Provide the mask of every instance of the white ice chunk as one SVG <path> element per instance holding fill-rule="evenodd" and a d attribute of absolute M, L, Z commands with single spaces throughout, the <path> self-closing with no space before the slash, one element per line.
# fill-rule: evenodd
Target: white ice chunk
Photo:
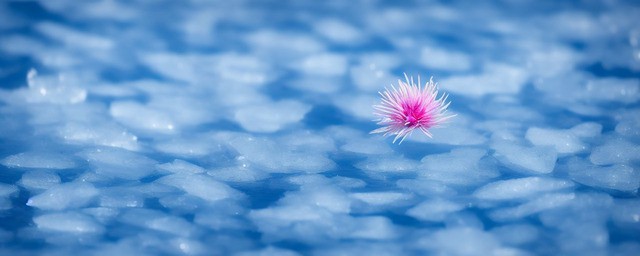
<path fill-rule="evenodd" d="M 322 175 L 316 174 L 301 174 L 303 175 L 299 175 L 293 176 L 287 179 L 289 183 L 301 186 L 322 185 L 328 185 L 330 180 L 326 177 Z"/>
<path fill-rule="evenodd" d="M 525 137 L 528 140 L 533 144 L 539 146 L 553 146 L 558 153 L 562 153 L 571 154 L 584 151 L 587 149 L 587 145 L 580 140 L 578 136 L 573 133 L 569 130 L 545 129 L 536 127 L 532 127 L 527 130 Z"/>
<path fill-rule="evenodd" d="M 554 209 L 568 205 L 568 204 L 577 197 L 574 193 L 553 193 L 549 194 L 545 194 L 533 200 L 512 208 L 500 209 L 490 213 L 491 218 L 496 221 L 504 221 L 520 219 L 528 216 L 552 209 Z"/>
<path fill-rule="evenodd" d="M 360 169 L 370 172 L 391 173 L 399 173 L 416 171 L 418 164 L 416 161 L 402 157 L 396 156 L 386 156 L 382 157 L 370 157 L 366 160 L 358 163 L 355 166 Z"/>
<path fill-rule="evenodd" d="M 295 100 L 285 100 L 276 102 L 261 104 L 254 104 L 238 108 L 234 115 L 234 120 L 240 124 L 246 131 L 255 132 L 269 133 L 278 131 L 284 129 L 301 121 L 307 113 L 311 110 L 311 106 Z"/>
<path fill-rule="evenodd" d="M 169 172 L 173 173 L 186 174 L 194 174 L 203 173 L 205 172 L 204 168 L 201 167 L 180 159 L 173 159 L 175 160 L 171 162 L 158 165 L 157 168 L 160 170 Z"/>
<path fill-rule="evenodd" d="M 326 152 L 335 150 L 335 142 L 331 137 L 320 134 L 314 131 L 308 130 L 303 130 L 290 133 L 278 139 L 279 142 L 292 148 L 295 150 L 306 150 L 314 152 Z"/>
<path fill-rule="evenodd" d="M 545 42 L 543 43 L 532 42 L 526 45 L 524 50 L 526 55 L 526 66 L 528 71 L 538 79 L 546 78 L 552 76 L 565 74 L 573 70 L 582 56 L 578 52 L 567 47 L 559 47 Z M 539 50 L 542 46 L 545 50 Z"/>
<path fill-rule="evenodd" d="M 179 54 L 165 53 L 150 53 L 142 55 L 142 61 L 155 71 L 167 77 L 182 81 L 197 83 L 210 83 L 211 79 L 215 78 L 224 82 L 246 85 L 259 86 L 272 79 L 269 71 L 270 67 L 260 59 L 254 56 L 231 53 L 226 53 L 218 55 Z"/>
<path fill-rule="evenodd" d="M 523 105 L 518 95 L 498 95 L 492 97 L 487 101 L 477 101 L 472 107 L 474 111 L 479 112 L 488 117 L 497 119 L 508 120 L 514 122 L 519 122 L 521 126 L 523 123 L 536 123 L 541 122 L 544 118 L 539 109 L 533 108 L 529 106 Z"/>
<path fill-rule="evenodd" d="M 582 252 L 586 251 L 599 253 L 604 251 L 608 245 L 609 239 L 608 223 L 611 217 L 614 201 L 610 195 L 602 193 L 577 193 L 575 198 L 567 206 L 560 209 L 547 211 L 540 214 L 540 220 L 544 226 L 558 230 L 558 234 L 560 238 L 566 240 L 561 245 L 560 249 L 568 252 Z"/>
<path fill-rule="evenodd" d="M 260 86 L 272 80 L 274 72 L 271 71 L 271 68 L 268 63 L 257 57 L 249 54 L 244 55 L 233 53 L 223 53 L 225 54 L 216 55 L 214 59 L 215 63 L 213 70 L 217 76 L 226 82 L 255 86 Z M 203 66 L 199 68 L 209 69 L 209 67 Z"/>
<path fill-rule="evenodd" d="M 196 214 L 194 220 L 195 224 L 201 225 L 214 230 L 244 230 L 251 229 L 248 224 L 246 219 L 246 215 L 248 211 L 245 207 L 235 202 L 229 201 L 220 201 L 212 204 L 208 203 L 207 210 L 199 210 Z M 190 211 L 196 210 L 201 206 L 192 206 L 194 209 Z M 191 205 L 192 202 L 186 201 L 185 205 Z"/>
<path fill-rule="evenodd" d="M 604 36 L 609 36 L 610 29 L 604 27 L 609 22 L 602 22 L 593 14 L 578 10 L 567 10 L 565 11 L 559 11 L 544 18 L 541 25 L 549 28 L 547 32 L 551 35 L 557 36 L 566 40 L 592 40 L 600 38 Z"/>
<path fill-rule="evenodd" d="M 269 240 L 294 239 L 309 242 L 318 242 L 343 238 L 383 240 L 394 239 L 397 235 L 397 230 L 390 220 L 384 217 L 379 216 L 354 218 L 347 215 L 328 212 L 325 208 L 314 207 L 310 205 L 287 205 L 285 206 L 274 207 L 252 211 L 249 215 L 261 232 L 268 235 Z"/>
<path fill-rule="evenodd" d="M 509 200 L 525 198 L 547 192 L 570 188 L 574 186 L 573 182 L 565 180 L 545 177 L 528 177 L 523 178 L 495 181 L 480 188 L 472 194 L 477 198 L 485 200 Z"/>
<path fill-rule="evenodd" d="M 590 138 L 598 136 L 601 134 L 603 128 L 601 124 L 593 122 L 586 122 L 577 125 L 571 128 L 570 131 L 577 136 L 583 138 Z"/>
<path fill-rule="evenodd" d="M 484 229 L 484 223 L 476 214 L 464 211 L 459 211 L 451 214 L 446 217 L 444 221 L 445 226 L 448 228 L 464 227 L 469 228 Z"/>
<path fill-rule="evenodd" d="M 54 213 L 37 216 L 33 220 L 39 229 L 61 232 L 86 234 L 89 233 L 100 233 L 104 232 L 104 227 L 96 222 L 92 217 L 76 212 L 69 212 L 65 213 Z"/>
<path fill-rule="evenodd" d="M 144 199 L 145 199 L 141 193 L 131 189 L 127 188 L 113 187 L 101 189 L 101 192 L 99 196 L 99 204 L 101 207 L 116 208 L 139 207 L 144 207 Z"/>
<path fill-rule="evenodd" d="M 301 72 L 305 73 L 307 75 L 334 76 L 340 76 L 345 75 L 348 63 L 348 60 L 345 56 L 336 54 L 328 53 L 321 53 L 323 54 L 312 55 L 307 57 L 293 67 Z"/>
<path fill-rule="evenodd" d="M 310 75 L 305 75 L 305 76 L 295 79 L 288 83 L 288 86 L 302 91 L 306 91 L 315 93 L 330 94 L 338 92 L 342 88 L 344 84 L 340 77 L 332 76 Z"/>
<path fill-rule="evenodd" d="M 23 91 L 19 91 L 19 93 L 24 93 L 25 99 L 27 102 L 60 104 L 75 104 L 85 102 L 87 95 L 87 90 L 74 84 L 78 81 L 71 81 L 74 79 L 69 79 L 65 76 L 61 74 L 57 76 L 38 76 L 36 69 L 31 69 L 27 75 L 28 88 Z"/>
<path fill-rule="evenodd" d="M 378 240 L 385 240 L 392 239 L 396 237 L 396 229 L 393 224 L 388 218 L 380 216 L 373 216 L 371 217 L 365 217 L 355 218 L 353 222 L 355 224 L 350 233 L 345 236 L 348 238 L 365 239 Z"/>
<path fill-rule="evenodd" d="M 177 213 L 192 213 L 206 205 L 212 202 L 210 201 L 205 201 L 198 197 L 187 194 L 177 194 L 173 193 L 169 195 L 159 198 L 159 202 L 164 208 L 171 209 L 172 212 Z"/>
<path fill-rule="evenodd" d="M 399 54 L 393 51 L 389 52 L 369 52 L 359 55 L 360 63 L 369 67 L 373 70 L 391 70 L 397 67 L 403 63 L 403 61 Z M 387 81 L 390 82 L 397 79 Z"/>
<path fill-rule="evenodd" d="M 122 83 L 112 84 L 108 83 L 102 84 L 95 84 L 88 88 L 87 89 L 90 95 L 94 96 L 114 98 L 128 98 L 137 96 L 139 93 L 134 86 L 135 82 L 133 83 Z"/>
<path fill-rule="evenodd" d="M 217 141 L 209 139 L 207 136 L 198 136 L 194 137 L 186 136 L 182 136 L 178 137 L 176 136 L 166 140 L 158 141 L 155 145 L 155 149 L 162 152 L 187 158 L 192 157 L 201 157 L 212 153 L 219 152 L 221 143 Z"/>
<path fill-rule="evenodd" d="M 98 145 L 103 146 L 118 147 L 130 150 L 139 150 L 138 137 L 116 124 L 111 122 L 97 122 L 93 120 L 89 122 L 69 122 L 64 126 L 59 128 L 58 132 L 60 137 L 69 142 L 74 143 L 80 143 L 90 145 Z"/>
<path fill-rule="evenodd" d="M 190 236 L 192 234 L 196 231 L 196 227 L 190 222 L 183 219 L 183 218 L 170 215 L 155 210 L 134 208 L 127 211 L 120 216 L 120 220 L 125 223 L 136 226 L 147 228 L 153 230 L 160 231 L 179 236 L 184 237 Z"/>
<path fill-rule="evenodd" d="M 18 193 L 19 189 L 14 185 L 10 185 L 2 183 L 0 183 L 0 211 L 4 210 L 8 210 L 13 208 L 13 205 L 11 201 L 10 197 Z"/>
<path fill-rule="evenodd" d="M 238 166 L 227 167 L 211 170 L 206 173 L 218 180 L 222 181 L 231 182 L 254 182 L 265 179 L 269 177 L 269 173 L 257 170 L 247 161 L 243 159 L 239 161 Z"/>
<path fill-rule="evenodd" d="M 360 90 L 365 91 L 373 92 L 381 90 L 382 87 L 387 85 L 392 82 L 397 80 L 388 70 L 382 69 L 377 65 L 372 63 L 370 64 L 363 63 L 360 65 L 355 66 L 350 69 L 350 75 L 353 82 Z"/>
<path fill-rule="evenodd" d="M 304 241 L 320 241 L 329 237 L 333 239 L 340 238 L 388 239 L 395 236 L 395 229 L 389 220 L 383 217 L 352 218 L 348 215 L 351 207 L 351 200 L 344 191 L 327 184 L 315 184 L 319 179 L 308 177 L 312 179 L 303 179 L 311 183 L 301 186 L 300 192 L 290 192 L 278 202 L 278 206 L 259 210 L 255 210 L 250 213 L 251 218 L 263 232 L 269 234 L 270 239 L 277 239 L 299 237 Z M 340 225 L 340 229 L 330 228 Z M 290 230 L 285 232 L 282 230 Z"/>
<path fill-rule="evenodd" d="M 17 187 L 15 185 L 11 185 L 2 183 L 0 183 L 0 198 L 3 197 L 7 197 L 12 195 L 18 192 L 19 191 Z"/>
<path fill-rule="evenodd" d="M 401 179 L 396 182 L 398 187 L 404 189 L 408 190 L 414 193 L 424 196 L 448 196 L 455 195 L 456 191 L 441 182 L 423 179 Z"/>
<path fill-rule="evenodd" d="M 367 204 L 375 206 L 380 206 L 396 204 L 400 202 L 405 202 L 411 198 L 411 196 L 407 194 L 396 192 L 362 192 L 360 193 L 354 193 L 350 194 L 351 198 L 359 200 Z"/>
<path fill-rule="evenodd" d="M 350 71 L 351 80 L 361 91 L 374 92 L 380 91 L 383 86 L 386 86 L 393 82 L 397 81 L 397 77 L 391 74 L 390 70 L 398 66 L 400 62 L 399 56 L 385 53 L 368 53 L 360 56 L 360 64 L 352 67 Z"/>
<path fill-rule="evenodd" d="M 330 126 L 325 129 L 321 134 L 321 135 L 333 138 L 336 142 L 340 143 L 344 143 L 355 138 L 362 137 L 364 133 L 362 130 L 356 129 L 343 125 L 333 125 L 335 126 Z"/>
<path fill-rule="evenodd" d="M 290 250 L 283 249 L 271 246 L 269 246 L 261 250 L 244 252 L 237 254 L 237 256 L 300 256 L 302 255 L 294 251 Z"/>
<path fill-rule="evenodd" d="M 636 138 L 640 137 L 640 108 L 635 108 L 631 109 L 628 109 L 617 115 L 615 117 L 618 122 L 615 128 L 616 132 L 624 136 L 630 136 Z"/>
<path fill-rule="evenodd" d="M 200 46 L 211 45 L 214 38 L 214 34 L 216 34 L 216 26 L 220 19 L 220 14 L 222 10 L 215 11 L 210 9 L 196 8 L 192 13 L 181 22 L 181 30 L 185 35 L 185 41 Z"/>
<path fill-rule="evenodd" d="M 77 166 L 72 157 L 58 153 L 46 152 L 33 151 L 29 151 L 5 157 L 1 162 L 4 166 L 15 168 L 28 168 L 51 169 L 70 169 Z"/>
<path fill-rule="evenodd" d="M 29 108 L 31 116 L 30 121 L 31 124 L 40 126 L 43 125 L 51 125 L 56 126 L 64 124 L 67 122 L 80 122 L 91 123 L 100 126 L 99 122 L 105 119 L 104 114 L 104 108 L 98 104 L 94 103 L 88 103 L 84 104 L 79 104 L 55 107 L 48 104 L 31 104 Z"/>
<path fill-rule="evenodd" d="M 188 236 L 193 233 L 196 229 L 193 224 L 187 221 L 182 218 L 174 216 L 163 216 L 156 218 L 148 218 L 143 222 L 146 227 L 153 230 L 163 231 L 165 232 L 182 236 Z"/>
<path fill-rule="evenodd" d="M 357 139 L 350 140 L 344 145 L 339 148 L 344 151 L 362 154 L 371 155 L 377 155 L 388 154 L 392 152 L 392 149 L 384 141 L 380 139 L 364 138 L 355 138 Z"/>
<path fill-rule="evenodd" d="M 17 34 L 18 35 L 6 35 L 0 43 L 0 48 L 4 52 L 10 55 L 27 55 L 36 56 L 41 53 L 45 49 L 45 45 L 41 41 L 29 36 Z"/>
<path fill-rule="evenodd" d="M 426 67 L 430 69 L 436 69 L 450 71 L 465 71 L 471 69 L 471 59 L 468 54 L 456 51 L 449 50 L 431 46 L 427 46 L 422 48 L 420 58 L 420 63 Z"/>
<path fill-rule="evenodd" d="M 614 103 L 630 104 L 640 100 L 640 82 L 636 79 L 605 78 L 595 77 L 591 74 L 579 72 L 572 72 L 547 79 L 534 80 L 534 84 L 537 89 L 546 93 L 548 98 L 555 102 L 555 104 L 573 111 L 590 115 L 602 115 L 603 111 L 597 107 L 594 103 Z"/>
<path fill-rule="evenodd" d="M 613 204 L 613 200 L 611 196 L 607 194 L 597 193 L 579 193 L 568 205 L 562 209 L 548 211 L 540 214 L 540 219 L 544 226 L 552 228 L 557 231 L 559 238 L 566 241 L 560 245 L 560 249 L 570 254 L 589 252 L 594 252 L 597 254 L 604 254 L 609 242 L 609 237 L 608 224 Z"/>
<path fill-rule="evenodd" d="M 528 173 L 537 173 L 541 174 L 550 173 L 554 170 L 558 156 L 554 148 L 549 146 L 542 146 L 528 147 L 519 145 L 515 143 L 503 141 L 499 141 L 490 145 L 495 151 L 495 157 L 505 164 L 517 171 L 522 171 Z"/>
<path fill-rule="evenodd" d="M 122 149 L 116 148 L 100 148 L 96 149 L 86 150 L 78 154 L 85 158 L 95 169 L 96 173 L 107 176 L 130 180 L 138 180 L 154 172 L 156 163 L 156 161 L 137 153 Z"/>
<path fill-rule="evenodd" d="M 83 22 L 99 20 L 127 22 L 133 20 L 141 15 L 140 11 L 134 8 L 130 8 L 124 3 L 109 1 L 102 1 L 79 3 L 74 3 L 63 1 L 58 2 L 51 2 L 43 3 L 42 6 L 51 12 L 63 14 L 69 19 L 78 21 L 79 20 Z"/>
<path fill-rule="evenodd" d="M 492 234 L 474 228 L 464 227 L 453 228 L 440 230 L 430 236 L 420 240 L 420 244 L 436 252 L 436 255 L 456 255 L 460 256 L 467 255 L 500 255 L 500 244 Z"/>
<path fill-rule="evenodd" d="M 333 183 L 342 188 L 346 189 L 361 188 L 366 186 L 366 182 L 360 179 L 352 178 L 348 177 L 336 176 L 332 178 L 333 182 Z"/>
<path fill-rule="evenodd" d="M 77 30 L 68 26 L 57 23 L 45 21 L 35 24 L 35 29 L 39 32 L 53 39 L 61 42 L 66 46 L 64 54 L 73 57 L 71 58 L 78 57 L 84 59 L 88 57 L 92 59 L 113 63 L 118 61 L 115 54 L 113 54 L 116 44 L 112 38 L 100 35 Z"/>
<path fill-rule="evenodd" d="M 304 221 L 320 219 L 326 217 L 331 216 L 331 214 L 328 210 L 324 209 L 319 211 L 313 207 L 307 205 L 297 206 L 291 206 L 272 207 L 264 209 L 255 210 L 250 214 L 252 218 L 263 219 L 265 220 L 267 225 L 269 219 L 275 220 L 282 219 L 280 220 L 297 221 Z"/>
<path fill-rule="evenodd" d="M 175 174 L 162 177 L 156 181 L 159 183 L 176 187 L 191 195 L 201 198 L 208 201 L 216 201 L 228 198 L 238 197 L 241 193 L 225 184 L 215 180 L 207 175 L 199 175 L 195 174 L 191 175 Z"/>
<path fill-rule="evenodd" d="M 406 32 L 410 30 L 416 29 L 411 26 L 413 20 L 419 20 L 419 17 L 416 16 L 416 12 L 407 9 L 393 8 L 383 8 L 379 11 L 366 13 L 366 23 L 370 29 L 372 29 L 381 34 L 389 36 L 399 31 Z"/>
<path fill-rule="evenodd" d="M 529 243 L 537 240 L 541 232 L 537 228 L 531 225 L 525 224 L 512 224 L 498 227 L 491 230 L 491 233 L 497 238 L 504 244 L 515 245 L 519 245 Z"/>
<path fill-rule="evenodd" d="M 48 189 L 56 185 L 60 184 L 61 180 L 59 176 L 53 172 L 43 171 L 35 170 L 37 171 L 30 171 L 23 174 L 22 177 L 18 183 L 22 186 L 30 190 L 41 190 Z"/>
<path fill-rule="evenodd" d="M 379 98 L 370 95 L 360 94 L 355 95 L 341 95 L 334 98 L 334 104 L 341 110 L 345 113 L 362 120 L 366 120 L 368 121 L 373 120 L 377 117 L 373 113 L 371 106 L 379 103 Z"/>
<path fill-rule="evenodd" d="M 394 243 L 382 242 L 374 240 L 366 240 L 362 239 L 348 243 L 342 243 L 333 245 L 329 248 L 325 247 L 315 248 L 312 254 L 319 256 L 344 255 L 366 255 L 389 256 L 406 254 L 406 248 L 403 243 Z"/>
<path fill-rule="evenodd" d="M 452 150 L 450 153 L 427 155 L 421 159 L 422 165 L 418 168 L 421 170 L 419 174 L 426 179 L 454 185 L 461 185 L 465 186 L 480 183 L 499 175 L 498 171 L 487 166 L 480 160 L 487 155 L 486 150 L 471 148 L 461 148 Z"/>
<path fill-rule="evenodd" d="M 163 133 L 173 133 L 178 128 L 174 120 L 173 120 L 160 110 L 154 108 L 150 106 L 143 105 L 139 103 L 130 101 L 123 101 L 121 102 L 115 102 L 111 104 L 110 113 L 117 121 L 128 127 L 141 130 L 152 131 Z"/>
<path fill-rule="evenodd" d="M 348 23 L 344 21 L 337 19 L 325 19 L 317 22 L 314 24 L 315 29 L 319 34 L 335 43 L 350 45 L 361 44 L 365 39 L 362 31 Z"/>
<path fill-rule="evenodd" d="M 184 254 L 185 255 L 203 255 L 211 251 L 208 251 L 204 243 L 200 241 L 179 237 L 181 238 L 176 238 L 171 240 L 170 243 L 176 250 Z"/>
<path fill-rule="evenodd" d="M 302 186 L 299 192 L 287 194 L 284 198 L 278 202 L 285 205 L 309 205 L 325 209 L 333 213 L 349 213 L 351 206 L 351 200 L 343 190 L 332 186 L 311 184 Z"/>
<path fill-rule="evenodd" d="M 246 38 L 247 43 L 252 47 L 271 56 L 276 55 L 281 55 L 285 57 L 298 56 L 301 54 L 307 54 L 321 51 L 326 47 L 314 38 L 304 34 L 289 33 L 273 30 L 261 30 L 249 34 Z"/>
<path fill-rule="evenodd" d="M 179 93 L 175 93 L 174 95 L 165 95 L 154 97 L 153 99 L 149 104 L 150 110 L 156 110 L 167 117 L 173 124 L 173 129 L 182 128 L 188 128 L 211 122 L 219 118 L 219 113 L 210 110 L 213 109 L 219 108 L 216 101 L 212 101 L 210 97 L 190 94 L 184 95 L 175 95 Z M 167 129 L 172 130 L 171 126 L 167 126 Z M 155 119 L 159 121 L 162 119 Z"/>
<path fill-rule="evenodd" d="M 448 216 L 452 213 L 458 212 L 466 207 L 464 205 L 443 199 L 433 199 L 421 203 L 411 208 L 407 211 L 407 215 L 411 216 L 420 220 L 426 221 L 430 221 L 439 222 L 444 220 Z"/>
<path fill-rule="evenodd" d="M 487 64 L 484 73 L 476 75 L 460 76 L 456 76 L 444 79 L 438 83 L 445 91 L 472 97 L 481 97 L 490 94 L 517 94 L 525 84 L 528 78 L 527 73 L 522 69 L 518 67 L 501 64 Z"/>
<path fill-rule="evenodd" d="M 92 184 L 84 182 L 70 182 L 68 183 L 64 183 L 50 188 L 38 195 L 32 197 L 25 203 L 29 206 L 39 208 L 45 210 L 61 210 L 73 208 L 79 208 L 87 205 L 100 193 Z"/>
<path fill-rule="evenodd" d="M 575 181 L 588 186 L 603 188 L 635 193 L 640 186 L 640 170 L 632 168 L 631 166 L 617 164 L 605 167 L 595 166 L 591 166 L 580 168 L 571 168 L 569 175 Z"/>
<path fill-rule="evenodd" d="M 427 137 L 427 136 L 420 132 L 413 133 L 411 137 L 407 138 L 407 141 L 415 141 L 425 143 L 434 144 L 457 145 L 477 145 L 484 144 L 488 139 L 480 133 L 472 129 L 464 127 L 449 125 L 451 126 L 437 128 L 429 130 L 433 136 L 432 138 Z"/>
<path fill-rule="evenodd" d="M 629 104 L 636 103 L 640 100 L 640 81 L 637 79 L 604 78 L 597 79 L 589 79 L 583 92 L 585 98 L 601 101 L 609 101 L 625 103 Z"/>
<path fill-rule="evenodd" d="M 240 155 L 239 157 L 248 161 L 259 167 L 266 168 L 268 172 L 282 173 L 303 172 L 314 173 L 327 171 L 335 168 L 335 163 L 323 154 L 316 152 L 294 151 L 288 149 L 266 138 L 259 138 L 239 136 L 230 140 L 230 144 Z"/>
<path fill-rule="evenodd" d="M 593 149 L 589 158 L 592 163 L 600 165 L 617 164 L 622 164 L 640 160 L 640 145 L 635 144 L 623 139 L 608 139 L 604 144 L 593 148 Z"/>
<path fill-rule="evenodd" d="M 118 209 L 102 207 L 95 207 L 93 208 L 86 208 L 82 210 L 82 212 L 91 216 L 97 220 L 98 222 L 103 223 L 103 224 L 108 223 L 115 219 L 119 214 L 120 213 Z"/>
<path fill-rule="evenodd" d="M 334 215 L 326 209 L 305 205 L 289 205 L 287 206 L 271 207 L 263 209 L 254 210 L 249 213 L 249 217 L 263 234 L 270 234 L 266 237 L 270 240 L 276 240 L 289 238 L 293 238 L 305 241 L 320 241 L 326 232 L 330 235 L 337 236 L 333 233 L 339 232 L 339 230 L 333 230 L 329 227 L 335 227 L 337 223 L 333 221 Z M 340 230 L 344 230 L 344 225 Z"/>

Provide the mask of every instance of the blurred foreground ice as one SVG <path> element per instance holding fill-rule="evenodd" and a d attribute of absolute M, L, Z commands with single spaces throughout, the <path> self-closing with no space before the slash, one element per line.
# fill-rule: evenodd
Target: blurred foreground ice
<path fill-rule="evenodd" d="M 640 27 L 640 7 L 632 1 L 512 2 L 459 2 L 325 1 L 223 2 L 77 1 L 6 2 L 0 4 L 0 52 L 5 56 L 0 67 L 0 254 L 107 255 L 354 255 L 636 255 L 640 253 Z M 426 79 L 432 76 L 451 97 L 451 110 L 459 115 L 445 128 L 433 130 L 433 140 L 416 134 L 401 145 L 392 145 L 388 139 L 367 134 L 375 128 L 371 106 L 379 100 L 375 92 L 396 81 L 403 72 Z"/>

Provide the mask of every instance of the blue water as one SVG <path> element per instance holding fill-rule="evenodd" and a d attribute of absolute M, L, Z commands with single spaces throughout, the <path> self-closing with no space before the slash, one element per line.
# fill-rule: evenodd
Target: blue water
<path fill-rule="evenodd" d="M 0 4 L 0 255 L 339 255 L 640 255 L 640 21 L 640 5 L 632 1 L 306 1 L 58 1 L 8 1 Z M 372 106 L 380 101 L 378 93 L 405 76 L 432 78 L 451 101 L 449 112 L 458 115 L 443 127 L 433 129 L 433 139 L 416 132 L 401 144 L 369 132 L 377 128 Z"/>

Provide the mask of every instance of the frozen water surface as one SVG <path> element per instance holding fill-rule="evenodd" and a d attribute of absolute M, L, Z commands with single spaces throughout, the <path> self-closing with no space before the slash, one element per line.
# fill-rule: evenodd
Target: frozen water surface
<path fill-rule="evenodd" d="M 574 255 L 640 255 L 640 21 L 640 5 L 634 1 L 403 1 L 373 0 L 351 1 L 208 1 L 37 0 L 0 2 L 0 163 L 0 255 Z M 451 113 L 456 115 L 446 126 L 432 129 L 433 139 L 417 132 L 398 145 L 389 138 L 368 133 L 376 128 L 372 106 L 380 102 L 378 92 L 404 78 L 403 73 L 425 81 L 432 77 L 449 96 Z"/>

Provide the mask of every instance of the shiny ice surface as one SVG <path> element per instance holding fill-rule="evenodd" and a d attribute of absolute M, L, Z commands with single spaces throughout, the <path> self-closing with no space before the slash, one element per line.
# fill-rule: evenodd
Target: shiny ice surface
<path fill-rule="evenodd" d="M 364 0 L 350 1 L 58 1 L 3 1 L 0 5 L 0 242 L 1 255 L 453 255 L 638 255 L 640 251 L 640 24 L 640 5 L 633 1 L 407 1 Z M 368 132 L 376 129 L 372 105 L 380 103 L 378 92 L 403 78 L 403 73 L 427 81 L 431 76 L 450 97 L 450 111 L 456 115 L 445 128 L 432 129 L 433 139 L 415 133 L 400 145 Z"/>

